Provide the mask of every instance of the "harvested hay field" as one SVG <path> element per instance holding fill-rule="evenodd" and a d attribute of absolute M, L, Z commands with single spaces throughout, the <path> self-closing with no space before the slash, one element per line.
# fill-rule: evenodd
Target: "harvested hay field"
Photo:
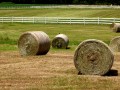
<path fill-rule="evenodd" d="M 3 51 L 5 52 L 0 52 L 0 89 L 2 90 L 4 89 L 9 90 L 7 89 L 16 90 L 21 90 L 19 89 L 26 90 L 62 90 L 60 89 L 67 90 L 80 90 L 80 89 L 84 90 L 88 89 L 93 90 L 117 90 L 120 88 L 120 53 L 116 53 L 115 56 L 115 60 L 113 65 L 112 70 L 118 70 L 118 75 L 106 76 L 101 76 L 77 75 L 78 73 L 73 63 L 73 53 L 63 52 L 50 52 L 46 55 L 42 56 L 33 56 L 21 57 L 17 51 Z"/>

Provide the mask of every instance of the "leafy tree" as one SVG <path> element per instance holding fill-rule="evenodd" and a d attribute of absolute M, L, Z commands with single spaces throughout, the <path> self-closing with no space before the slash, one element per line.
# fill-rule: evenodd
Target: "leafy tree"
<path fill-rule="evenodd" d="M 120 5 L 120 0 L 0 0 L 0 4 L 2 2 L 11 2 L 19 4 L 91 4 L 89 5 L 94 4 L 107 4 Z"/>

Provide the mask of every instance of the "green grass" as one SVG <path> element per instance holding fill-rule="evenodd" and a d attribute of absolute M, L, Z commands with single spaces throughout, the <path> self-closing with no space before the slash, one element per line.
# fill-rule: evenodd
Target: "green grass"
<path fill-rule="evenodd" d="M 27 16 L 46 17 L 93 17 L 108 18 L 119 18 L 120 16 L 120 9 L 111 9 L 113 8 L 109 9 L 81 9 L 77 8 L 79 9 L 71 8 L 73 9 L 65 8 L 67 9 L 63 8 L 64 9 L 57 8 L 59 9 L 55 8 L 48 8 L 50 9 L 46 8 L 41 9 L 43 8 L 39 9 L 5 9 L 7 10 L 0 9 L 0 14 L 1 18 L 3 16 L 25 16 L 29 17 Z"/>
<path fill-rule="evenodd" d="M 62 33 L 67 35 L 70 41 L 69 45 L 71 48 L 72 51 L 78 44 L 84 40 L 89 39 L 98 39 L 103 41 L 108 44 L 109 44 L 110 41 L 113 37 L 118 36 L 119 36 L 119 33 L 115 33 L 110 30 L 109 25 L 87 25 L 71 24 L 34 24 L 18 23 L 4 23 L 0 24 L 0 44 L 5 45 L 6 48 L 6 44 L 13 45 L 17 45 L 17 42 L 21 34 L 27 31 L 43 31 L 48 34 L 51 40 L 52 42 L 52 40 L 58 33 Z M 2 45 L 2 48 L 0 45 L 0 50 L 4 50 Z M 14 46 L 13 49 L 14 50 L 15 50 Z M 8 49 L 9 51 L 9 48 Z"/>
<path fill-rule="evenodd" d="M 6 7 L 11 6 L 13 7 L 20 6 L 18 7 L 22 6 L 20 7 L 29 6 L 49 6 L 54 5 L 55 6 L 59 4 L 16 4 L 12 2 L 1 2 L 0 5 L 0 7 Z M 60 3 L 60 5 L 61 5 L 61 4 Z"/>
<path fill-rule="evenodd" d="M 37 5 L 35 4 L 16 4 L 12 2 L 1 2 L 0 5 L 0 7 L 4 7 L 13 6 L 28 6 Z"/>

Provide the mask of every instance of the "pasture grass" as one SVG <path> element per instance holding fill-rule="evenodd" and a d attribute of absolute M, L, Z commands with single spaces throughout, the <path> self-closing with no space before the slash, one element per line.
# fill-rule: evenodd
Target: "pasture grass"
<path fill-rule="evenodd" d="M 11 6 L 22 6 L 20 7 L 27 6 L 49 6 L 54 5 L 54 6 L 59 4 L 16 4 L 12 2 L 1 2 L 0 4 L 0 8 L 2 6 L 6 7 Z"/>
<path fill-rule="evenodd" d="M 93 17 L 108 18 L 119 18 L 120 16 L 120 9 L 110 8 L 109 10 L 108 8 L 104 9 L 92 9 L 88 8 L 90 9 L 86 8 L 40 8 L 38 9 L 0 9 L 0 15 L 1 17 L 8 16 L 15 17 L 13 16 L 20 17 L 26 17 L 24 16 L 29 17 L 29 16 L 33 17 L 31 16 L 36 17 L 81 17 L 79 18 L 84 17 Z"/>
<path fill-rule="evenodd" d="M 17 45 L 17 42 L 21 34 L 27 31 L 43 31 L 48 34 L 51 40 L 52 42 L 52 40 L 57 34 L 62 33 L 67 35 L 70 41 L 69 46 L 72 48 L 69 50 L 74 50 L 78 44 L 84 40 L 89 39 L 98 39 L 103 41 L 108 44 L 109 44 L 110 40 L 114 37 L 117 36 L 119 36 L 119 33 L 115 33 L 111 31 L 109 25 L 90 25 L 74 24 L 36 24 L 28 23 L 30 24 L 24 23 L 1 23 L 0 26 L 0 43 L 2 46 L 2 47 L 0 46 L 0 50 L 4 50 L 3 48 L 4 44 L 6 48 L 6 44 L 9 44 L 11 48 L 11 46 L 12 45 Z M 13 49 L 13 50 L 15 50 L 14 46 Z M 9 48 L 7 49 L 9 50 Z M 10 49 L 11 51 L 12 49 Z"/>

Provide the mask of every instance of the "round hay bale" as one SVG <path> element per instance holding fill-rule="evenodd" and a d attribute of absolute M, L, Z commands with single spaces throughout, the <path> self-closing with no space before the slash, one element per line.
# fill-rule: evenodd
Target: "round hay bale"
<path fill-rule="evenodd" d="M 26 32 L 21 35 L 18 41 L 18 46 L 20 53 L 22 56 L 31 55 L 43 55 L 47 54 L 48 50 L 49 52 L 50 46 L 50 41 L 49 37 L 45 32 L 39 31 L 33 31 L 31 32 Z"/>
<path fill-rule="evenodd" d="M 117 36 L 113 38 L 110 42 L 109 46 L 113 52 L 120 52 L 120 36 Z"/>
<path fill-rule="evenodd" d="M 67 49 L 69 42 L 69 41 L 68 37 L 64 34 L 60 34 L 56 35 L 54 39 L 52 41 L 52 47 L 55 48 L 64 48 L 65 49 L 66 48 Z"/>
<path fill-rule="evenodd" d="M 108 45 L 103 42 L 99 40 L 91 39 L 87 39 L 89 40 L 86 40 L 80 43 L 75 52 L 74 57 L 74 64 L 76 68 L 78 71 L 79 72 L 84 75 L 103 75 L 107 73 L 111 68 L 113 64 L 114 58 L 114 56 L 112 52 L 109 48 Z"/>
<path fill-rule="evenodd" d="M 120 24 L 118 23 L 112 23 L 110 26 L 110 28 L 114 31 L 112 32 L 117 32 L 115 33 L 120 32 Z"/>

